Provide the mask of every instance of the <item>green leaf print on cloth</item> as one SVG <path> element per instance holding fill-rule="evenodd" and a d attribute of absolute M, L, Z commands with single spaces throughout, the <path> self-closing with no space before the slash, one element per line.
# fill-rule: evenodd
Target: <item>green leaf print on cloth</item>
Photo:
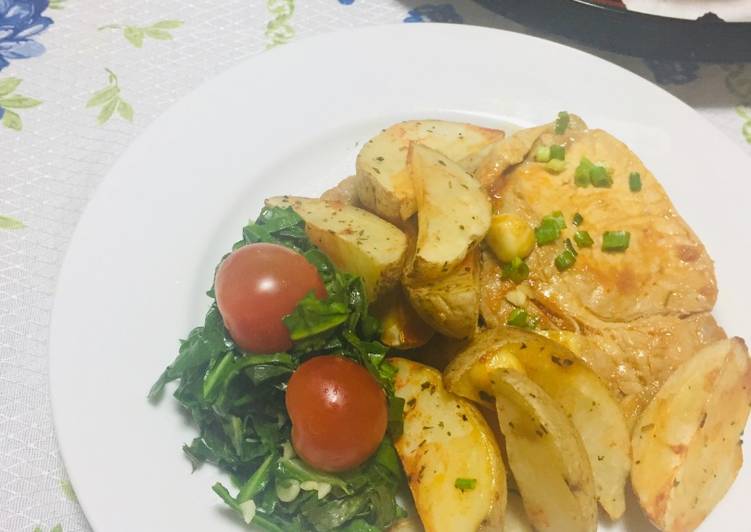
<path fill-rule="evenodd" d="M 132 122 L 134 117 L 134 111 L 131 105 L 122 98 L 117 76 L 110 69 L 105 69 L 108 75 L 108 84 L 105 88 L 94 93 L 87 103 L 87 108 L 96 107 L 101 107 L 100 112 L 97 118 L 98 125 L 102 125 L 109 121 L 116 111 L 125 120 Z"/>
<path fill-rule="evenodd" d="M 67 480 L 62 479 L 58 482 L 60 482 L 60 487 L 63 494 L 67 499 L 73 502 L 77 502 L 77 497 L 73 488 L 72 484 Z"/>
<path fill-rule="evenodd" d="M 177 20 L 163 20 L 147 26 L 135 26 L 129 25 L 111 24 L 100 27 L 99 30 L 113 29 L 122 30 L 124 38 L 137 48 L 141 48 L 146 38 L 158 40 L 169 40 L 173 39 L 173 35 L 167 30 L 172 30 L 180 28 L 184 22 Z"/>
<path fill-rule="evenodd" d="M 736 109 L 737 114 L 743 119 L 746 120 L 742 127 L 742 133 L 749 144 L 751 144 L 751 106 L 738 106 Z"/>
<path fill-rule="evenodd" d="M 267 10 L 273 17 L 267 24 L 265 34 L 268 40 L 267 48 L 271 48 L 289 42 L 294 36 L 295 32 L 290 23 L 295 9 L 295 0 L 267 0 Z"/>
<path fill-rule="evenodd" d="M 21 117 L 14 109 L 22 109 L 35 107 L 43 103 L 39 100 L 14 93 L 18 86 L 22 83 L 22 79 L 10 77 L 11 78 L 0 79 L 0 120 L 4 127 L 18 131 L 22 131 L 23 123 Z"/>
<path fill-rule="evenodd" d="M 55 10 L 59 10 L 64 9 L 66 0 L 50 0 L 49 3 L 49 8 Z"/>
<path fill-rule="evenodd" d="M 25 224 L 19 220 L 12 217 L 0 215 L 0 229 L 9 230 L 13 230 L 25 228 Z"/>
<path fill-rule="evenodd" d="M 49 532 L 63 532 L 62 525 L 58 524 L 51 528 Z M 33 532 L 44 532 L 44 531 L 41 527 L 38 527 L 34 528 Z"/>

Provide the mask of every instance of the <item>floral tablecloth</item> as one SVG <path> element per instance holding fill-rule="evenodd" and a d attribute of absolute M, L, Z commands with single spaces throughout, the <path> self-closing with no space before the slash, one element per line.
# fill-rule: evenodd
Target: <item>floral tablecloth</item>
<path fill-rule="evenodd" d="M 0 144 L 3 162 L 0 172 L 0 531 L 72 532 L 90 530 L 59 457 L 52 425 L 48 391 L 48 333 L 55 281 L 73 230 L 94 189 L 123 150 L 163 110 L 205 80 L 243 60 L 266 49 L 323 32 L 374 24 L 446 22 L 484 25 L 528 33 L 527 29 L 465 0 L 426 2 L 417 0 L 209 0 L 0 0 Z M 643 60 L 589 50 L 654 81 L 691 105 L 751 154 L 751 64 L 714 65 Z M 751 177 L 748 167 L 738 171 Z"/>

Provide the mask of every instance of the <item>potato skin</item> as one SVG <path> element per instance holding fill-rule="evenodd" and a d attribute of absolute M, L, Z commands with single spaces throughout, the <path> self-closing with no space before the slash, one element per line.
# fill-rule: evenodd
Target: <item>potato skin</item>
<path fill-rule="evenodd" d="M 438 280 L 418 282 L 413 276 L 403 276 L 403 285 L 410 303 L 420 317 L 436 331 L 451 338 L 462 339 L 471 337 L 476 331 L 480 310 L 479 271 L 480 250 L 476 247 L 454 270 Z"/>
<path fill-rule="evenodd" d="M 748 419 L 751 402 L 751 363 L 745 343 L 739 337 L 719 341 L 699 351 L 672 374 L 641 415 L 632 434 L 633 455 L 632 486 L 646 515 L 659 528 L 667 532 L 684 532 L 696 529 L 731 487 L 742 464 L 741 435 Z"/>
<path fill-rule="evenodd" d="M 396 395 L 405 400 L 404 433 L 394 443 L 407 475 L 417 510 L 426 532 L 474 532 L 480 530 L 502 531 L 507 492 L 505 472 L 499 449 L 492 431 L 478 409 L 469 402 L 450 393 L 444 388 L 440 372 L 430 367 L 402 358 L 388 359 L 398 370 L 395 382 Z M 457 478 L 476 479 L 475 489 L 463 491 L 454 486 Z"/>

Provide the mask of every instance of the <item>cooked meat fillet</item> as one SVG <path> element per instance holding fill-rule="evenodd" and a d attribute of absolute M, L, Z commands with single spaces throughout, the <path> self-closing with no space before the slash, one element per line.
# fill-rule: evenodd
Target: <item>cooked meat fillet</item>
<path fill-rule="evenodd" d="M 521 306 L 540 318 L 540 329 L 571 331 L 566 339 L 607 383 L 619 398 L 630 421 L 644 407 L 674 368 L 704 345 L 726 336 L 709 313 L 718 297 L 713 264 L 700 240 L 676 211 L 663 188 L 645 166 L 624 144 L 602 130 L 573 130 L 564 137 L 543 133 L 523 163 L 509 169 L 496 183 L 496 211 L 516 213 L 538 227 L 543 217 L 561 210 L 567 225 L 557 241 L 536 248 L 527 260 L 530 271 L 529 280 L 518 286 L 502 278 L 500 264 L 486 251 L 481 270 L 481 311 L 484 322 L 491 327 L 503 324 L 514 307 Z M 592 163 L 612 169 L 612 188 L 578 187 L 574 180 L 575 170 L 585 156 Z M 575 264 L 569 270 L 559 271 L 554 261 L 577 230 L 588 230 L 595 243 L 591 248 L 579 248 Z M 564 143 L 566 168 L 556 175 L 532 157 L 538 145 Z M 629 231 L 631 243 L 625 252 L 606 252 L 601 249 L 603 231 Z M 643 189 L 633 193 L 629 186 L 629 173 L 639 172 Z M 571 221 L 576 212 L 584 218 L 577 228 Z"/>
<path fill-rule="evenodd" d="M 655 315 L 684 315 L 713 309 L 717 294 L 713 264 L 702 243 L 675 210 L 665 191 L 637 157 L 622 143 L 604 131 L 594 130 L 574 133 L 566 148 L 566 169 L 557 175 L 546 170 L 543 164 L 528 160 L 512 169 L 499 189 L 499 211 L 518 213 L 536 227 L 545 216 L 557 211 L 563 212 L 567 225 L 561 238 L 554 243 L 538 247 L 529 258 L 530 283 L 558 313 L 565 314 L 591 326 L 600 326 L 607 322 L 626 322 Z M 574 172 L 583 157 L 613 170 L 611 188 L 579 187 L 574 184 Z M 560 273 L 554 264 L 555 257 L 564 249 L 564 238 L 572 239 L 576 229 L 588 230 L 596 243 L 592 248 L 580 249 L 575 266 Z M 630 246 L 626 252 L 605 252 L 600 249 L 603 231 L 630 231 Z M 633 193 L 629 187 L 629 175 L 633 171 L 641 175 L 642 191 Z M 577 229 L 571 222 L 575 213 L 580 213 L 584 221 Z"/>

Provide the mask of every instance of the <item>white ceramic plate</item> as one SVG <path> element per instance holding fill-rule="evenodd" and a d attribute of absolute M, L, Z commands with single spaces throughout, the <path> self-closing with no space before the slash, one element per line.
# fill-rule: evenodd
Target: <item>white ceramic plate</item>
<path fill-rule="evenodd" d="M 165 113 L 130 147 L 103 182 L 80 221 L 61 272 L 51 331 L 51 386 L 56 428 L 66 466 L 85 512 L 95 530 L 109 532 L 240 531 L 210 487 L 220 474 L 210 465 L 193 474 L 180 448 L 195 432 L 169 395 L 156 408 L 146 401 L 147 390 L 176 353 L 179 339 L 201 320 L 209 301 L 204 295 L 220 257 L 240 235 L 243 223 L 257 215 L 264 197 L 284 193 L 316 195 L 352 171 L 358 146 L 385 126 L 401 119 L 431 117 L 461 119 L 488 125 L 543 123 L 563 109 L 581 114 L 591 125 L 609 130 L 629 144 L 662 181 L 680 211 L 706 243 L 716 262 L 721 292 L 716 314 L 730 334 L 750 333 L 748 303 L 751 298 L 747 259 L 751 243 L 746 208 L 751 193 L 750 160 L 688 106 L 635 75 L 582 52 L 522 35 L 472 27 L 440 25 L 403 25 L 329 34 L 264 53 L 215 78 Z M 749 466 L 703 528 L 708 531 L 738 530 L 744 520 L 751 484 Z M 647 529 L 637 511 L 627 521 L 628 530 Z"/>

